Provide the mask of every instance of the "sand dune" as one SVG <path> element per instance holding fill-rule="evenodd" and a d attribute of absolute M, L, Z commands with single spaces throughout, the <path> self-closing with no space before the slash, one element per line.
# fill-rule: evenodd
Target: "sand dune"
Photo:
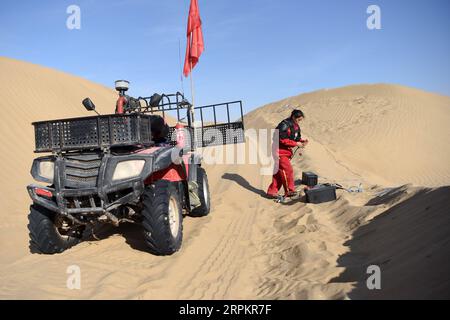
<path fill-rule="evenodd" d="M 290 113 L 286 105 L 300 105 L 307 118 L 302 126 L 305 133 L 324 146 L 336 157 L 336 161 L 351 165 L 352 169 L 361 176 L 369 178 L 374 183 L 396 184 L 411 183 L 418 185 L 435 187 L 450 184 L 450 125 L 450 98 L 406 87 L 395 85 L 380 84 L 376 85 L 361 85 L 329 90 L 323 90 L 290 98 L 262 107 L 247 115 L 249 127 L 264 127 L 264 122 L 272 126 L 281 115 Z"/>
<path fill-rule="evenodd" d="M 42 120 L 91 115 L 80 103 L 86 97 L 91 97 L 100 113 L 111 113 L 115 105 L 116 96 L 113 90 L 78 77 L 44 67 L 7 58 L 0 57 L 0 83 L 3 91 L 0 103 L 0 107 L 4 115 L 0 129 L 0 139 L 1 151 L 0 164 L 3 169 L 0 174 L 2 184 L 0 196 L 0 208 L 3 220 L 0 238 L 2 243 L 0 253 L 3 257 L 2 262 L 8 259 L 10 253 L 14 256 L 26 253 L 25 233 L 20 238 L 16 236 L 17 231 L 12 231 L 11 226 L 19 228 L 26 224 L 26 217 L 25 213 L 28 209 L 29 204 L 27 192 L 24 188 L 32 179 L 29 173 L 34 155 L 34 134 L 32 122 Z M 3 255 L 5 249 L 9 254 Z"/>
<path fill-rule="evenodd" d="M 170 257 L 157 257 L 146 252 L 139 226 L 127 224 L 116 229 L 106 226 L 95 231 L 99 241 L 88 235 L 83 243 L 61 254 L 50 256 L 29 254 L 27 246 L 27 210 L 30 202 L 24 188 L 32 179 L 28 172 L 33 156 L 33 133 L 30 122 L 43 119 L 87 115 L 79 103 L 86 96 L 91 96 L 101 112 L 106 113 L 114 106 L 115 94 L 112 90 L 66 74 L 38 66 L 1 57 L 2 110 L 9 110 L 7 125 L 1 128 L 1 164 L 9 170 L 2 172 L 0 236 L 0 299 L 111 298 L 138 299 L 247 299 L 251 298 L 270 299 L 449 298 L 450 219 L 449 169 L 448 126 L 450 99 L 409 88 L 387 85 L 356 86 L 307 94 L 265 106 L 246 116 L 246 128 L 272 128 L 287 111 L 283 105 L 301 102 L 307 115 L 302 131 L 311 141 L 303 156 L 293 159 L 298 179 L 303 169 L 319 172 L 321 181 L 341 182 L 346 187 L 361 184 L 364 192 L 352 194 L 339 189 L 337 202 L 318 205 L 307 204 L 302 200 L 284 205 L 262 198 L 271 178 L 259 175 L 259 165 L 207 165 L 212 195 L 213 212 L 208 217 L 197 219 L 187 217 L 184 221 L 184 241 L 181 251 Z M 366 267 L 371 264 L 381 265 L 382 290 L 375 292 L 365 289 Z M 71 265 L 79 265 L 82 273 L 81 290 L 68 290 L 66 268 Z"/>
<path fill-rule="evenodd" d="M 302 158 L 295 158 L 293 162 L 296 173 L 311 170 L 318 173 L 321 181 L 339 183 L 346 187 L 362 185 L 364 193 L 339 192 L 337 201 L 331 204 L 313 205 L 303 204 L 272 212 L 259 221 L 262 229 L 260 239 L 267 239 L 260 248 L 261 256 L 265 256 L 265 276 L 259 286 L 258 296 L 268 298 L 318 299 L 353 298 L 450 298 L 450 277 L 445 274 L 450 256 L 449 234 L 450 230 L 450 192 L 448 187 L 438 187 L 450 184 L 450 149 L 446 146 L 450 137 L 450 130 L 447 125 L 450 114 L 450 98 L 431 94 L 419 90 L 393 85 L 361 85 L 329 90 L 324 90 L 289 98 L 260 108 L 246 115 L 246 127 L 274 128 L 281 114 L 289 114 L 292 108 L 299 105 L 307 117 L 302 126 L 304 135 L 311 141 Z M 376 292 L 367 290 L 365 282 L 367 278 L 366 268 L 372 264 L 380 265 L 382 272 L 386 271 L 385 289 Z M 401 216 L 401 221 L 391 222 Z M 422 186 L 436 187 L 431 189 Z"/>

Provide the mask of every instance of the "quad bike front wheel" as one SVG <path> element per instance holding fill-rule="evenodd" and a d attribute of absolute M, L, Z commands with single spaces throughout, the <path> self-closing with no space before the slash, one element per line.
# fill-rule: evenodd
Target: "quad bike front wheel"
<path fill-rule="evenodd" d="M 182 242 L 182 233 L 183 229 L 182 222 L 183 219 L 181 201 L 179 191 L 176 183 L 164 180 L 160 180 L 151 185 L 147 186 L 143 195 L 143 208 L 142 212 L 143 218 L 142 224 L 144 229 L 144 237 L 151 253 L 158 255 L 170 255 L 179 250 Z"/>
<path fill-rule="evenodd" d="M 30 208 L 28 229 L 30 238 L 29 245 L 30 251 L 33 253 L 51 254 L 60 253 L 77 244 L 81 241 L 82 233 L 82 228 L 72 228 L 69 222 L 64 220 L 62 217 L 51 211 L 45 208 L 35 204 L 33 204 Z"/>

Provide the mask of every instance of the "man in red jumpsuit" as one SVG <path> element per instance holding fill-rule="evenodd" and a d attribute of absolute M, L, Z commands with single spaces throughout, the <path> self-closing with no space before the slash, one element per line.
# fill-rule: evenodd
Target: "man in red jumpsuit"
<path fill-rule="evenodd" d="M 277 197 L 279 189 L 283 186 L 285 192 L 285 196 L 290 197 L 295 196 L 294 175 L 291 160 L 293 156 L 293 147 L 305 147 L 308 143 L 308 139 L 301 139 L 301 130 L 299 125 L 300 121 L 304 119 L 304 113 L 300 110 L 293 110 L 290 117 L 284 120 L 276 127 L 279 131 L 279 145 L 278 150 L 274 150 L 274 155 L 277 166 L 278 163 L 278 171 L 273 176 L 272 182 L 268 189 L 267 193 L 269 197 Z"/>

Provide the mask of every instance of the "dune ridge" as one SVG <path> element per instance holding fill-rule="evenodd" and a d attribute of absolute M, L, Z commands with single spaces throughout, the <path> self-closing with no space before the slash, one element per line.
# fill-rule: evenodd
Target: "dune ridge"
<path fill-rule="evenodd" d="M 399 85 L 377 84 L 373 85 L 356 85 L 338 89 L 322 90 L 289 98 L 262 107 L 246 115 L 249 127 L 259 127 L 262 120 L 273 125 L 275 121 L 271 121 L 289 113 L 294 106 L 300 106 L 307 116 L 302 126 L 304 132 L 329 149 L 338 161 L 350 165 L 352 169 L 371 179 L 375 183 L 411 183 L 421 186 L 437 187 L 450 184 L 450 148 L 450 128 L 448 124 L 450 120 L 450 98 Z"/>

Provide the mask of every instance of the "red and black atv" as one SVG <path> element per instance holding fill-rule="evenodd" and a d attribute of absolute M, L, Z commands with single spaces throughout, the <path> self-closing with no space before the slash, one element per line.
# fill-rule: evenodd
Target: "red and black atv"
<path fill-rule="evenodd" d="M 37 122 L 33 123 L 35 130 L 36 153 L 50 153 L 33 161 L 31 172 L 34 179 L 48 186 L 31 184 L 27 188 L 33 201 L 29 215 L 30 251 L 48 254 L 61 252 L 80 242 L 86 230 L 92 230 L 99 223 L 108 223 L 118 226 L 122 221 L 142 224 L 144 239 L 151 253 L 159 255 L 169 255 L 179 250 L 182 242 L 182 223 L 184 215 L 197 217 L 209 215 L 211 206 L 207 174 L 201 166 L 201 156 L 195 152 L 197 148 L 244 142 L 242 102 L 237 101 L 194 108 L 181 93 L 134 98 L 127 96 L 128 81 L 116 81 L 116 89 L 120 92 L 115 114 Z M 82 102 L 86 109 L 97 112 L 92 101 L 88 97 Z M 218 122 L 216 108 L 226 110 L 226 121 Z M 166 121 L 172 113 L 178 122 L 170 128 Z M 194 126 L 193 117 L 200 117 L 199 126 Z M 236 121 L 231 121 L 231 114 L 237 113 Z"/>

